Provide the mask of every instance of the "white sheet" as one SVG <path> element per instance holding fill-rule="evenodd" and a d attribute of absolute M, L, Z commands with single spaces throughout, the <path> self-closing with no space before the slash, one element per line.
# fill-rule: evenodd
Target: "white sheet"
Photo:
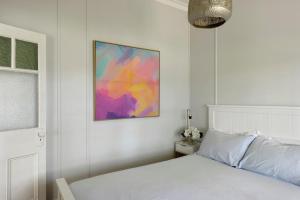
<path fill-rule="evenodd" d="M 146 166 L 95 177 L 76 182 L 70 186 L 75 196 L 76 200 L 300 200 L 300 187 L 268 177 L 239 169 L 236 169 L 212 160 L 196 155 L 192 155 L 168 161 Z"/>

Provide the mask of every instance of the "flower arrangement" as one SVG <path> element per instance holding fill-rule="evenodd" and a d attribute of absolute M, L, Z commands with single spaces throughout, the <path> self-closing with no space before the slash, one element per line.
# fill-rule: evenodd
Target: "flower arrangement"
<path fill-rule="evenodd" d="M 181 134 L 185 141 L 190 142 L 188 143 L 193 143 L 199 141 L 202 136 L 202 134 L 199 130 L 199 129 L 194 127 L 190 127 L 188 128 Z"/>
<path fill-rule="evenodd" d="M 190 120 L 192 119 L 192 115 L 189 109 L 188 109 L 186 114 L 186 123 L 187 127 L 181 135 L 184 139 L 187 142 L 191 144 L 192 144 L 198 141 L 202 138 L 203 134 L 198 130 L 200 129 L 190 126 Z"/>

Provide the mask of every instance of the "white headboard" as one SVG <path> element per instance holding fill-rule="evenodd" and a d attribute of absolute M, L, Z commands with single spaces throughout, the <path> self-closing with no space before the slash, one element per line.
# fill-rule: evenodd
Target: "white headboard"
<path fill-rule="evenodd" d="M 279 138 L 286 142 L 290 142 L 296 140 L 296 144 L 300 142 L 300 107 L 288 107 L 266 106 L 248 106 L 214 105 L 209 105 L 209 128 L 215 129 L 232 133 L 237 132 L 243 132 L 253 130 L 259 130 L 262 134 L 267 136 Z"/>

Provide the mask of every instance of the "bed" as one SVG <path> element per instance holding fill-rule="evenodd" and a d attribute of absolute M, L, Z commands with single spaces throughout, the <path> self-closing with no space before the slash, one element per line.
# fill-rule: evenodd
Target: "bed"
<path fill-rule="evenodd" d="M 176 200 L 187 199 L 192 200 L 196 199 L 211 200 L 218 200 L 222 199 L 231 200 L 280 200 L 284 199 L 295 200 L 300 198 L 300 187 L 292 184 L 244 170 L 234 168 L 224 164 L 195 154 L 155 164 L 94 177 L 72 183 L 68 185 L 64 178 L 57 181 L 60 199 L 65 200 L 114 200 L 118 199 L 127 200 Z M 230 132 L 239 132 L 251 129 L 259 129 L 266 135 L 280 138 L 284 141 L 293 141 L 293 143 L 298 143 L 300 136 L 300 108 L 292 107 L 265 107 L 243 106 L 209 106 L 209 127 Z"/>

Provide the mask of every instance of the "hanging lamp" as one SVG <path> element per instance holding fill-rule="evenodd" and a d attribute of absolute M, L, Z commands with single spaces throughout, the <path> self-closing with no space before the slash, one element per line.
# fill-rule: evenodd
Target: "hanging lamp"
<path fill-rule="evenodd" d="M 190 24 L 198 28 L 214 28 L 223 25 L 225 22 L 229 20 L 232 14 L 232 0 L 189 0 L 188 17 Z"/>

